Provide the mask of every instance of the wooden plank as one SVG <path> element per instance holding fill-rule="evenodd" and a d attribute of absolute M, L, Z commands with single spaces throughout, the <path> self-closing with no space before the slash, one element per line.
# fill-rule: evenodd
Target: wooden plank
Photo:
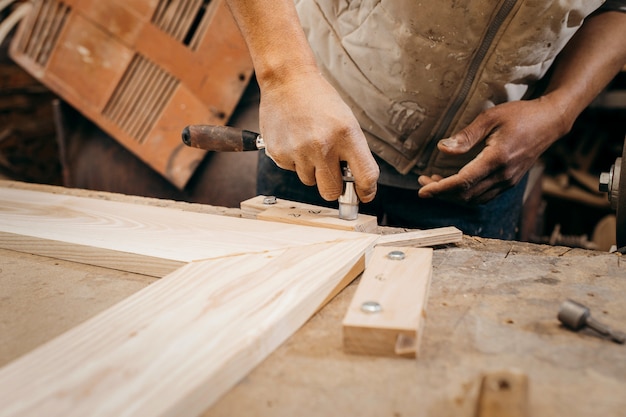
<path fill-rule="evenodd" d="M 329 208 L 281 199 L 276 199 L 274 204 L 270 204 L 264 203 L 266 196 L 256 196 L 239 204 L 245 217 L 271 221 L 319 227 L 324 227 L 339 230 L 349 230 L 367 233 L 375 233 L 377 230 L 377 220 L 375 216 L 360 214 L 356 220 L 347 220 L 339 219 L 337 209 Z"/>
<path fill-rule="evenodd" d="M 385 235 L 379 237 L 376 243 L 377 246 L 407 246 L 416 247 L 433 246 L 451 243 L 456 243 L 462 241 L 462 232 L 454 226 L 438 228 L 401 233 Z"/>
<path fill-rule="evenodd" d="M 373 216 L 360 214 L 356 221 L 346 221 L 338 218 L 338 210 L 284 199 L 270 198 L 273 203 L 267 203 L 268 197 L 260 195 L 244 201 L 239 204 L 244 218 L 258 219 L 331 228 L 341 230 L 353 230 L 368 233 L 377 233 L 377 219 Z M 380 236 L 376 244 L 382 246 L 410 246 L 415 247 L 432 246 L 460 242 L 462 238 L 462 232 L 454 226 L 424 230 L 419 230 Z"/>
<path fill-rule="evenodd" d="M 374 240 L 370 235 L 351 240 L 299 247 L 272 252 L 234 256 L 208 261 L 193 262 L 142 290 L 108 310 L 6 366 L 0 372 L 0 416 L 193 416 L 199 414 L 244 376 L 305 322 L 349 271 L 360 262 Z"/>
<path fill-rule="evenodd" d="M 170 259 L 165 259 L 153 256 L 124 252 L 86 245 L 81 245 L 60 241 L 4 232 L 0 232 L 0 247 L 24 253 L 34 254 L 86 264 L 124 271 L 138 273 L 154 277 L 162 277 L 187 264 L 187 262 Z"/>
<path fill-rule="evenodd" d="M 362 236 L 357 233 L 243 219 L 183 211 L 177 209 L 137 205 L 128 203 L 0 187 L 0 247 L 101 266 L 158 276 L 168 273 L 179 266 L 195 260 L 247 253 L 268 251 L 283 248 L 344 239 L 354 239 Z"/>
<path fill-rule="evenodd" d="M 432 273 L 432 249 L 422 248 L 406 248 L 377 246 L 374 250 L 343 322 L 343 334 L 344 350 L 350 353 L 391 356 L 412 357 L 417 356 L 424 323 L 426 305 Z M 403 259 L 393 259 L 388 255 L 392 252 L 403 255 Z M 371 307 L 370 312 L 363 308 L 365 302 Z M 375 304 L 379 306 L 379 310 L 374 309 Z"/>

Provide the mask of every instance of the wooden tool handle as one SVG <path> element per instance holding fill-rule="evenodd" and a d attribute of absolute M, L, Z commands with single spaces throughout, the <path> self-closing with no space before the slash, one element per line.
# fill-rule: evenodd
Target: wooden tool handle
<path fill-rule="evenodd" d="M 227 152 L 252 151 L 260 149 L 259 140 L 262 142 L 258 133 L 226 126 L 200 125 L 191 125 L 184 128 L 182 132 L 182 140 L 185 145 L 210 151 Z"/>

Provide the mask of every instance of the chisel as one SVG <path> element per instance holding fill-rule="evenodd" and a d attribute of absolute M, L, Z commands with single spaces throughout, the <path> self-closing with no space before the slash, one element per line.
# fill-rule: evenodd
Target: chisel
<path fill-rule="evenodd" d="M 203 125 L 189 125 L 182 130 L 182 140 L 185 145 L 209 151 L 226 152 L 253 151 L 265 148 L 265 143 L 262 137 L 259 133 L 227 126 Z M 358 199 L 354 185 L 354 178 L 347 164 L 342 163 L 341 169 L 344 186 L 343 191 L 338 201 L 339 205 L 339 218 L 345 220 L 355 220 L 358 216 Z"/>

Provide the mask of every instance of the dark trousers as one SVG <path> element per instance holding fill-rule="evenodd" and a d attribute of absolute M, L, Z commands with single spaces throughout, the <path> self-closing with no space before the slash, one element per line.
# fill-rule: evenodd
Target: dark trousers
<path fill-rule="evenodd" d="M 379 184 L 377 195 L 372 202 L 360 205 L 358 212 L 377 216 L 380 225 L 422 229 L 427 229 L 453 225 L 469 235 L 510 240 L 516 239 L 527 175 L 514 187 L 501 194 L 486 204 L 478 205 L 463 205 L 436 199 L 423 199 L 418 197 L 417 191 L 387 186 Z M 301 183 L 295 172 L 280 169 L 263 152 L 259 152 L 257 187 L 257 194 L 274 196 L 284 199 L 337 208 L 337 202 L 328 202 L 323 199 L 315 186 L 310 187 Z"/>

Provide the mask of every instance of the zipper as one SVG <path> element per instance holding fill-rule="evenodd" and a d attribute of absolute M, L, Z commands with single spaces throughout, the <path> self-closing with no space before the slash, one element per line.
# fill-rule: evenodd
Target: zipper
<path fill-rule="evenodd" d="M 461 85 L 459 92 L 448 109 L 444 114 L 438 127 L 430 142 L 426 146 L 425 150 L 417 164 L 417 169 L 424 169 L 427 165 L 433 153 L 438 141 L 443 136 L 465 100 L 466 100 L 479 69 L 497 34 L 500 28 L 513 9 L 518 0 L 505 0 L 492 21 L 476 53 L 471 61 L 466 75 Z"/>

